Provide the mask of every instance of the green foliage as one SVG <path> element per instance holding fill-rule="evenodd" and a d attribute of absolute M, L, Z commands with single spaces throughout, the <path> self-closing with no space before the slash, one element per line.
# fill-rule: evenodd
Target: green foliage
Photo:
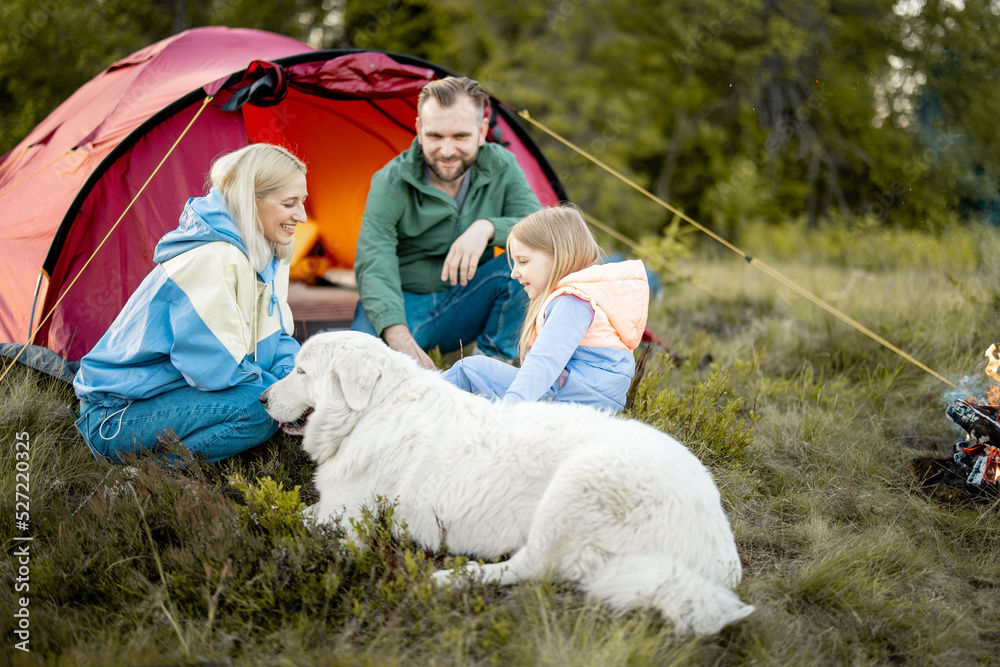
<path fill-rule="evenodd" d="M 351 566 L 346 576 L 352 585 L 348 591 L 352 618 L 361 631 L 378 631 L 398 615 L 414 619 L 416 625 L 408 630 L 415 638 L 435 626 L 442 598 L 436 593 L 430 575 L 434 566 L 428 554 L 412 541 L 404 525 L 399 525 L 393 517 L 394 507 L 385 498 L 377 498 L 374 507 L 364 509 L 360 518 L 351 522 L 347 545 L 352 557 Z M 482 604 L 474 611 L 481 612 Z"/>
<path fill-rule="evenodd" d="M 671 389 L 658 389 L 669 372 L 670 364 L 662 361 L 655 371 L 644 376 L 640 381 L 629 417 L 638 419 L 672 435 L 690 448 L 700 459 L 717 464 L 731 464 L 745 460 L 747 450 L 753 440 L 753 428 L 759 417 L 753 410 L 745 411 L 743 399 L 732 396 L 728 383 L 728 372 L 715 370 L 705 382 L 699 382 L 679 393 Z"/>
<path fill-rule="evenodd" d="M 247 504 L 240 507 L 239 516 L 243 529 L 262 531 L 266 535 L 293 538 L 304 533 L 305 529 L 302 513 L 305 508 L 299 497 L 300 486 L 296 485 L 292 490 L 286 491 L 283 484 L 268 477 L 259 478 L 256 485 L 249 483 L 238 474 L 230 478 L 230 483 L 244 495 Z"/>
<path fill-rule="evenodd" d="M 657 269 L 657 265 L 676 266 L 680 261 L 691 257 L 693 248 L 693 235 L 698 232 L 679 217 L 675 215 L 657 236 L 649 235 L 641 239 L 638 252 L 641 258 L 652 264 L 652 268 Z"/>
<path fill-rule="evenodd" d="M 467 23 L 474 10 L 473 6 L 461 3 L 436 2 L 432 0 L 379 0 L 375 2 L 357 2 L 352 0 L 345 3 L 344 18 L 344 33 L 349 44 L 358 48 L 373 49 L 409 54 L 437 63 L 446 64 L 463 71 L 463 59 L 482 57 L 480 44 L 467 44 L 473 50 L 467 54 L 457 43 L 456 27 Z M 472 38 L 486 39 L 486 36 L 476 35 Z"/>
<path fill-rule="evenodd" d="M 0 155 L 13 148 L 49 113 L 77 89 L 114 62 L 152 43 L 193 27 L 211 25 L 265 29 L 305 40 L 315 34 L 329 45 L 338 35 L 325 22 L 333 3 L 328 0 L 274 0 L 264 3 L 241 0 L 213 0 L 206 2 L 195 0 L 85 0 L 78 2 L 63 0 L 5 0 L 0 6 L 0 25 L 4 27 L 0 42 Z"/>
<path fill-rule="evenodd" d="M 72 3 L 55 0 L 36 2 L 25 0 L 11 0 L 0 5 L 0 25 L 4 26 L 4 35 L 0 42 L 0 154 L 10 150 L 53 109 L 81 85 L 116 60 L 148 44 L 151 34 L 139 34 L 138 26 L 116 9 L 113 3 Z"/>
<path fill-rule="evenodd" d="M 531 110 L 532 115 L 588 152 L 725 235 L 743 237 L 745 223 L 802 217 L 810 221 L 869 216 L 880 223 L 929 228 L 956 214 L 975 220 L 997 215 L 998 151 L 991 151 L 989 104 L 977 102 L 995 97 L 999 51 L 996 8 L 959 9 L 954 3 L 907 10 L 890 0 L 829 5 L 688 0 L 666 4 L 552 0 L 527 6 L 489 1 L 472 6 L 463 0 L 347 3 L 347 39 L 356 45 L 415 53 L 475 77 L 505 102 Z M 658 233 L 669 216 L 584 159 L 543 136 L 539 138 L 573 201 L 632 237 Z"/>
<path fill-rule="evenodd" d="M 893 229 L 870 217 L 863 217 L 850 220 L 835 220 L 830 223 L 811 227 L 803 220 L 786 221 L 779 224 L 748 223 L 745 250 L 767 261 L 798 262 L 804 244 L 808 245 L 810 252 L 837 266 L 879 273 L 887 269 L 919 269 L 947 272 L 957 268 L 981 266 L 989 270 L 1000 250 L 1000 245 L 994 227 L 986 225 L 943 224 L 937 230 Z"/>
<path fill-rule="evenodd" d="M 82 2 L 11 0 L 0 6 L 0 22 L 8 31 L 0 46 L 0 153 L 11 148 L 58 103 L 110 63 L 150 43 L 190 27 L 205 25 L 245 26 L 280 32 L 322 48 L 350 46 L 414 54 L 478 79 L 501 100 L 523 109 L 602 161 L 729 238 L 746 239 L 748 223 L 776 224 L 787 219 L 847 221 L 859 218 L 886 225 L 935 230 L 952 219 L 1000 221 L 997 182 L 1000 160 L 992 114 L 1000 86 L 1000 14 L 991 3 L 899 3 L 892 0 L 830 4 L 719 0 L 643 1 L 552 0 L 536 3 L 454 0 L 284 0 L 262 3 L 245 0 L 180 1 L 90 0 Z M 538 138 L 573 201 L 633 238 L 661 233 L 671 216 L 585 159 L 542 135 Z"/>
<path fill-rule="evenodd" d="M 444 370 L 450 365 L 446 361 L 438 346 L 436 346 L 427 352 L 428 356 L 437 368 Z"/>

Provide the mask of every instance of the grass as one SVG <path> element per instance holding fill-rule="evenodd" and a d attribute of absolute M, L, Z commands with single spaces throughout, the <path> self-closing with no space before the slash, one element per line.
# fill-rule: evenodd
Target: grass
<path fill-rule="evenodd" d="M 660 358 L 640 384 L 631 414 L 678 435 L 714 470 L 745 564 L 739 594 L 758 608 L 749 618 L 713 637 L 678 639 L 648 610 L 616 617 L 568 587 L 548 580 L 507 588 L 477 586 L 462 593 L 430 587 L 428 574 L 453 556 L 426 552 L 405 537 L 391 537 L 392 507 L 382 504 L 357 526 L 370 548 L 362 553 L 340 543 L 343 528 L 298 522 L 297 508 L 315 501 L 310 464 L 293 438 L 281 435 L 256 450 L 214 466 L 202 466 L 177 447 L 181 468 L 139 460 L 134 475 L 95 462 L 70 422 L 71 388 L 19 367 L 0 386 L 0 442 L 13 453 L 19 433 L 30 440 L 30 591 L 16 593 L 15 490 L 16 461 L 11 453 L 0 461 L 3 512 L 0 609 L 17 610 L 21 596 L 30 598 L 30 654 L 15 650 L 13 613 L 0 615 L 0 664 L 31 665 L 381 665 L 385 664 L 690 665 L 1000 665 L 1000 501 L 948 502 L 924 493 L 909 464 L 919 456 L 947 457 L 958 433 L 943 414 L 952 388 L 815 308 L 737 258 L 701 247 L 679 265 L 715 296 L 685 283 L 668 285 L 665 300 L 652 305 L 650 327 L 687 360 L 675 368 Z M 817 230 L 793 226 L 753 229 L 743 246 L 951 379 L 984 386 L 982 354 L 993 340 L 1000 307 L 1000 243 L 994 229 L 960 228 L 923 235 L 857 227 Z"/>

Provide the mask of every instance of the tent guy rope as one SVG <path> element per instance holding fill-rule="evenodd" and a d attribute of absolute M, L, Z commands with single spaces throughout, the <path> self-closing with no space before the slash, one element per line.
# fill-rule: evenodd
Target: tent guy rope
<path fill-rule="evenodd" d="M 51 316 L 94 258 L 117 228 L 129 211 L 151 182 L 211 101 L 214 96 L 208 96 L 203 101 L 202 105 L 185 127 L 123 211 L 74 277 L 65 288 L 60 296 L 38 324 L 31 332 L 28 341 L 32 341 L 40 329 Z M 0 377 L 0 382 L 4 379 L 23 353 L 26 346 L 24 346 L 6 367 Z"/>
<path fill-rule="evenodd" d="M 588 223 L 615 238 L 630 248 L 641 257 L 650 261 L 658 266 L 716 299 L 722 299 L 720 295 L 706 285 L 697 281 L 692 277 L 684 275 L 672 267 L 661 257 L 655 255 L 628 237 L 588 213 L 581 211 L 583 216 Z"/>
<path fill-rule="evenodd" d="M 77 149 L 75 147 L 69 149 L 42 167 L 20 181 L 0 193 L 0 197 L 2 197 L 33 178 L 50 167 L 57 162 Z M 26 152 L 27 148 L 23 151 Z"/>
<path fill-rule="evenodd" d="M 33 145 L 29 145 L 24 147 L 20 152 L 15 154 L 11 153 L 3 163 L 0 163 L 0 172 L 7 168 L 15 162 L 17 158 L 18 158 L 31 149 Z"/>
<path fill-rule="evenodd" d="M 523 119 L 595 164 L 656 203 L 679 217 L 718 242 L 744 258 L 748 263 L 839 319 L 949 386 L 957 389 L 957 385 L 884 338 L 762 261 L 754 257 L 647 190 L 616 170 L 531 117 L 527 110 L 520 110 L 516 113 Z"/>

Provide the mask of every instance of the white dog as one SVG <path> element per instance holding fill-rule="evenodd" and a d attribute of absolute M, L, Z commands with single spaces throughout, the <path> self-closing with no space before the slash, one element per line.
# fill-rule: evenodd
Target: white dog
<path fill-rule="evenodd" d="M 304 435 L 303 447 L 318 465 L 314 479 L 321 498 L 312 513 L 319 520 L 356 517 L 379 496 L 396 503 L 394 516 L 405 522 L 415 540 L 435 551 L 445 539 L 448 550 L 489 560 L 513 552 L 506 562 L 482 565 L 471 561 L 466 567 L 478 578 L 506 585 L 547 574 L 580 584 L 590 595 L 619 611 L 651 605 L 674 623 L 677 632 L 713 633 L 754 611 L 729 590 L 741 580 L 741 566 L 733 536 L 710 473 L 684 446 L 656 429 L 636 421 L 622 420 L 584 406 L 553 403 L 502 404 L 463 392 L 369 334 L 338 331 L 309 338 L 299 352 L 294 371 L 261 395 L 265 408 L 290 433 Z M 434 573 L 439 582 L 457 581 L 450 570 Z"/>

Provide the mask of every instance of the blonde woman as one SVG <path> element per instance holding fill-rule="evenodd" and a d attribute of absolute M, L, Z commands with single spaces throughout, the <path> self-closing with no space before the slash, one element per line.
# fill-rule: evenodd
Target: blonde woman
<path fill-rule="evenodd" d="M 640 343 L 647 316 L 650 289 L 641 260 L 600 264 L 600 250 L 578 210 L 568 207 L 546 208 L 523 219 L 512 228 L 507 243 L 512 278 L 519 281 L 531 301 L 519 342 L 520 370 L 488 357 L 475 356 L 462 358 L 443 377 L 464 390 L 512 402 L 546 400 L 577 402 L 615 411 L 622 410 L 635 367 L 633 351 Z"/>
<path fill-rule="evenodd" d="M 288 272 L 296 224 L 305 221 L 306 166 L 284 147 L 255 143 L 216 159 L 209 174 L 211 188 L 207 196 L 188 199 L 181 215 L 179 227 L 161 238 L 154 253 L 155 269 L 147 276 L 97 345 L 83 359 L 73 385 L 82 407 L 77 426 L 94 454 L 120 464 L 126 456 L 156 449 L 158 435 L 170 430 L 192 451 L 212 463 L 267 441 L 279 428 L 258 402 L 260 392 L 291 371 L 299 344 L 292 338 L 293 320 L 287 301 Z"/>

